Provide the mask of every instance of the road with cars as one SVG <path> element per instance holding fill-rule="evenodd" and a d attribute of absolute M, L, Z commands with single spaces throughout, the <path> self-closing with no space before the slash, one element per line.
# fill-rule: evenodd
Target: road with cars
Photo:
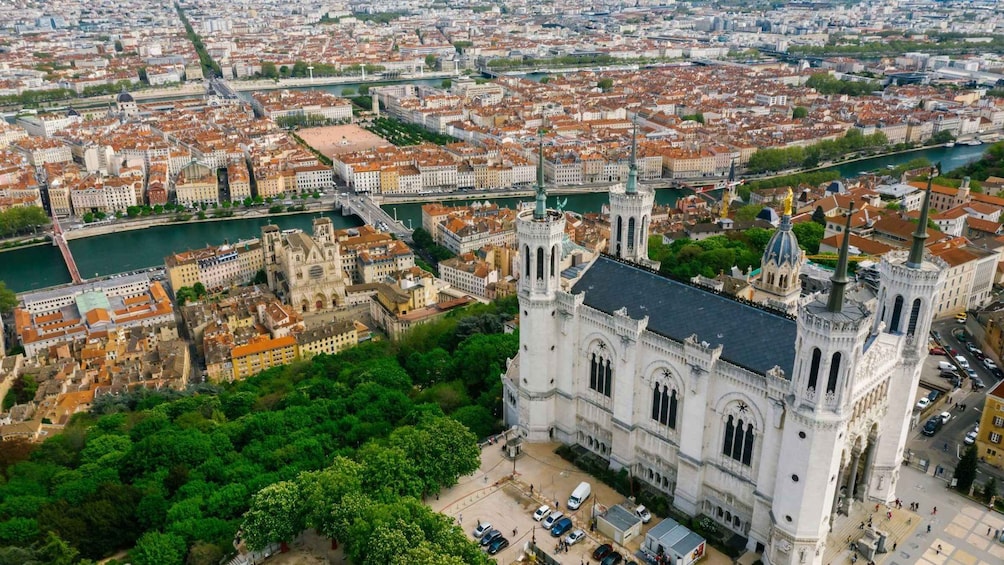
<path fill-rule="evenodd" d="M 983 361 L 986 357 L 972 335 L 980 333 L 968 330 L 978 322 L 969 317 L 964 323 L 952 319 L 936 321 L 932 326 L 932 347 L 942 347 L 947 353 L 941 356 L 935 349 L 924 364 L 922 381 L 935 383 L 949 390 L 928 407 L 914 410 L 914 425 L 907 443 L 907 456 L 914 466 L 926 462 L 927 472 L 950 482 L 959 459 L 968 447 L 966 436 L 978 425 L 982 412 L 985 396 L 1003 378 L 998 359 L 991 358 L 990 368 Z M 945 361 L 955 364 L 968 364 L 972 372 L 968 373 L 961 369 L 956 370 L 963 378 L 958 381 L 959 387 L 953 387 L 953 379 L 940 377 L 939 363 Z M 1004 482 L 1004 471 L 982 463 L 978 467 L 977 482 L 981 483 L 993 476 Z M 924 425 L 931 419 L 947 412 L 951 417 L 930 436 L 923 434 Z"/>

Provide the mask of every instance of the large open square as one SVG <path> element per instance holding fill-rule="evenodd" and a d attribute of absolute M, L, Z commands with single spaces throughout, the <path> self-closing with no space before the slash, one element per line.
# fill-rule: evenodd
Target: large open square
<path fill-rule="evenodd" d="M 375 147 L 392 146 L 388 141 L 354 124 L 308 128 L 297 131 L 297 135 L 301 137 L 306 143 L 329 158 L 342 154 L 370 149 Z"/>

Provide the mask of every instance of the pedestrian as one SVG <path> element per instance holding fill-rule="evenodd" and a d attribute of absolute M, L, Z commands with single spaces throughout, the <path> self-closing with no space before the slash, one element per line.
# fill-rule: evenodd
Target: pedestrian
<path fill-rule="evenodd" d="M 895 551 L 897 547 L 897 543 L 895 541 L 893 544 L 893 551 Z"/>
<path fill-rule="evenodd" d="M 932 515 L 936 515 L 937 511 L 937 507 L 935 505 L 933 508 Z"/>
<path fill-rule="evenodd" d="M 946 452 L 948 451 L 948 444 L 949 443 L 945 442 L 943 447 L 943 451 Z"/>
<path fill-rule="evenodd" d="M 532 483 L 530 485 L 530 493 L 532 497 L 534 492 L 534 487 Z"/>
<path fill-rule="evenodd" d="M 875 506 L 875 512 L 878 512 L 879 510 L 880 504 L 877 503 Z"/>
<path fill-rule="evenodd" d="M 927 526 L 927 533 L 930 533 L 931 531 L 931 526 L 929 523 Z"/>
<path fill-rule="evenodd" d="M 942 545 L 940 544 L 938 544 L 937 549 L 937 553 L 939 556 L 942 550 Z"/>
<path fill-rule="evenodd" d="M 987 534 L 989 537 L 991 534 L 992 527 L 988 527 Z"/>
<path fill-rule="evenodd" d="M 459 521 L 459 522 L 462 526 L 463 519 L 463 516 L 461 512 L 458 517 Z M 478 525 L 480 528 L 480 521 L 478 521 Z"/>
<path fill-rule="evenodd" d="M 865 525 L 865 522 L 862 521 L 859 526 L 859 529 L 864 529 Z"/>

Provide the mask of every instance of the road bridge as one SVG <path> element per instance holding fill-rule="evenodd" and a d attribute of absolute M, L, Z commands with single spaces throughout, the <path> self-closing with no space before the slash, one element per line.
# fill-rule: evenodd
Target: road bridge
<path fill-rule="evenodd" d="M 343 216 L 348 215 L 357 215 L 367 224 L 380 227 L 385 231 L 389 231 L 400 239 L 411 242 L 413 230 L 404 226 L 403 222 L 396 220 L 379 206 L 379 197 L 373 197 L 366 195 L 359 195 L 340 193 L 336 197 L 335 206 L 341 208 Z"/>
<path fill-rule="evenodd" d="M 52 218 L 53 224 L 53 244 L 58 247 L 72 279 L 73 284 L 81 284 L 83 280 L 70 250 L 64 234 L 59 224 L 57 217 L 53 214 Z"/>

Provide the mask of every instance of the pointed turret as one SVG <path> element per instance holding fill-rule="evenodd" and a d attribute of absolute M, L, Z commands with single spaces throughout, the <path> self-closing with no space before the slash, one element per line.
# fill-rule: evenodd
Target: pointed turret
<path fill-rule="evenodd" d="M 928 238 L 927 228 L 933 179 L 936 173 L 937 169 L 933 168 L 930 171 L 917 228 L 913 236 L 913 241 L 906 265 L 907 267 L 915 269 L 920 267 L 923 261 L 923 257 L 926 239 Z"/>
<path fill-rule="evenodd" d="M 544 165 L 543 132 L 539 133 L 539 149 L 537 173 L 536 200 L 533 219 L 538 220 L 544 220 L 547 214 L 546 205 L 547 195 L 544 180 Z"/>
<path fill-rule="evenodd" d="M 847 274 L 851 221 L 854 210 L 854 204 L 852 200 L 848 212 L 843 235 L 844 235 L 838 259 L 838 262 L 834 274 L 831 278 L 832 286 L 829 296 L 827 306 L 828 311 L 834 313 L 840 313 L 843 307 L 845 289 L 848 282 Z"/>
<path fill-rule="evenodd" d="M 625 194 L 633 194 L 637 193 L 637 164 L 636 160 L 637 156 L 637 115 L 634 121 L 634 126 L 632 136 L 632 140 L 628 179 L 625 188 Z"/>

